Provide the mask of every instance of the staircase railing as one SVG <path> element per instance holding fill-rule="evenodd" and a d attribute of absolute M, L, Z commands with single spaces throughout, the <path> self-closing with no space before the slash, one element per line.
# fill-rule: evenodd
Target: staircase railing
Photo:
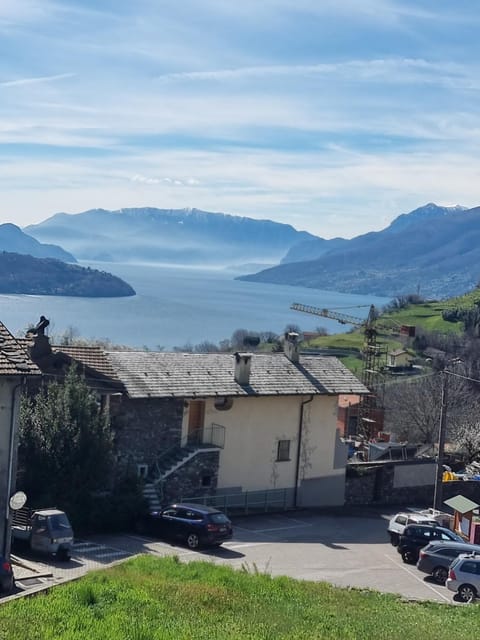
<path fill-rule="evenodd" d="M 157 458 L 152 470 L 151 478 L 153 482 L 157 482 L 161 479 L 162 471 L 162 462 L 173 456 L 175 453 L 179 453 L 190 448 L 196 448 L 200 450 L 207 445 L 220 448 L 224 448 L 225 440 L 225 426 L 213 423 L 209 426 L 192 430 L 181 438 L 180 442 L 164 450 Z"/>

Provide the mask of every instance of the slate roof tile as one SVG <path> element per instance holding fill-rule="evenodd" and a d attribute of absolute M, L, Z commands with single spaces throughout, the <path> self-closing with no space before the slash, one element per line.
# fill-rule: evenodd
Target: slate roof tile
<path fill-rule="evenodd" d="M 40 375 L 40 371 L 36 365 L 31 360 L 22 346 L 7 329 L 4 324 L 0 322 L 0 375 L 6 376 L 35 375 Z"/>
<path fill-rule="evenodd" d="M 263 396 L 282 395 L 336 395 L 342 393 L 366 394 L 368 390 L 337 358 L 324 356 L 303 356 L 296 365 L 283 354 L 256 354 L 252 355 L 250 382 L 247 386 L 240 385 L 234 380 L 235 360 L 233 354 L 204 354 L 124 351 L 107 352 L 108 358 L 119 379 L 123 382 L 131 398 L 161 397 Z"/>

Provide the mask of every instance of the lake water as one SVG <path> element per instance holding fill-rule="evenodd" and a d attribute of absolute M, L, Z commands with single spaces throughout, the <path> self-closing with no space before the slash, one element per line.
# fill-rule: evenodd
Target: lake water
<path fill-rule="evenodd" d="M 328 319 L 297 312 L 289 308 L 293 301 L 329 309 L 345 309 L 345 313 L 362 318 L 366 317 L 369 308 L 360 306 L 374 304 L 379 307 L 389 302 L 388 298 L 338 293 L 298 287 L 238 281 L 234 280 L 235 274 L 225 271 L 162 266 L 103 263 L 87 263 L 92 267 L 115 274 L 131 284 L 137 292 L 136 296 L 124 298 L 85 298 L 46 296 L 0 295 L 0 319 L 13 334 L 23 335 L 27 327 L 37 323 L 42 314 L 50 320 L 49 334 L 57 337 L 72 327 L 84 338 L 108 339 L 113 343 L 132 347 L 169 350 L 175 346 L 194 345 L 206 340 L 216 343 L 231 336 L 236 329 L 282 333 L 287 325 L 294 323 L 307 332 L 321 326 L 334 334 L 351 328 Z"/>

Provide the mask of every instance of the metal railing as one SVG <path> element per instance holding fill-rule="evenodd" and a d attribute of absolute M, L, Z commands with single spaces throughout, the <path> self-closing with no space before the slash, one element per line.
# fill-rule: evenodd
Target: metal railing
<path fill-rule="evenodd" d="M 275 489 L 260 491 L 249 491 L 220 495 L 209 495 L 190 497 L 183 496 L 181 500 L 183 502 L 201 504 L 217 508 L 228 514 L 235 514 L 239 515 L 243 514 L 262 513 L 284 511 L 294 507 L 294 488 L 286 488 L 284 489 Z"/>
<path fill-rule="evenodd" d="M 198 447 L 200 450 L 203 446 L 208 445 L 220 448 L 224 448 L 225 442 L 225 426 L 213 423 L 209 426 L 192 430 L 185 434 L 177 444 L 173 445 L 162 452 L 157 458 L 152 468 L 154 481 L 160 478 L 162 471 L 162 463 L 170 457 L 177 453 L 179 454 L 189 447 Z"/>

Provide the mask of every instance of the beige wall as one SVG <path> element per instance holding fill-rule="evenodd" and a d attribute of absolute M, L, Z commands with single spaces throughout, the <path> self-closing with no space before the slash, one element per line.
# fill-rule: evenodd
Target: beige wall
<path fill-rule="evenodd" d="M 12 408 L 12 404 L 15 386 L 18 384 L 18 380 L 8 379 L 0 379 L 0 555 L 5 550 L 8 552 L 10 545 L 9 536 L 5 539 L 5 529 L 8 501 L 10 497 L 8 489 L 9 485 L 10 460 Z M 14 413 L 15 423 L 18 416 L 18 400 L 19 394 L 17 390 L 15 397 L 15 409 Z M 12 463 L 13 478 L 15 477 L 16 465 L 16 449 L 15 447 Z M 10 494 L 14 493 L 14 484 L 10 488 Z M 14 437 L 17 438 L 16 427 L 16 423 Z"/>
<path fill-rule="evenodd" d="M 219 411 L 215 409 L 213 399 L 206 399 L 205 428 L 214 423 L 225 426 L 225 447 L 221 450 L 218 489 L 239 488 L 243 491 L 262 490 L 280 488 L 294 488 L 296 481 L 296 472 L 299 424 L 302 400 L 309 400 L 308 396 L 277 396 L 273 397 L 261 397 L 235 398 L 231 410 Z M 343 504 L 343 500 L 346 456 L 339 456 L 343 463 L 336 468 L 338 441 L 336 426 L 338 397 L 334 396 L 314 396 L 312 402 L 305 404 L 299 470 L 299 486 L 305 481 L 316 479 L 328 481 L 330 495 L 309 497 L 309 504 Z M 278 440 L 290 440 L 290 461 L 277 461 Z M 187 431 L 187 416 L 184 415 L 183 434 Z M 332 502 L 332 481 L 337 488 Z"/>

